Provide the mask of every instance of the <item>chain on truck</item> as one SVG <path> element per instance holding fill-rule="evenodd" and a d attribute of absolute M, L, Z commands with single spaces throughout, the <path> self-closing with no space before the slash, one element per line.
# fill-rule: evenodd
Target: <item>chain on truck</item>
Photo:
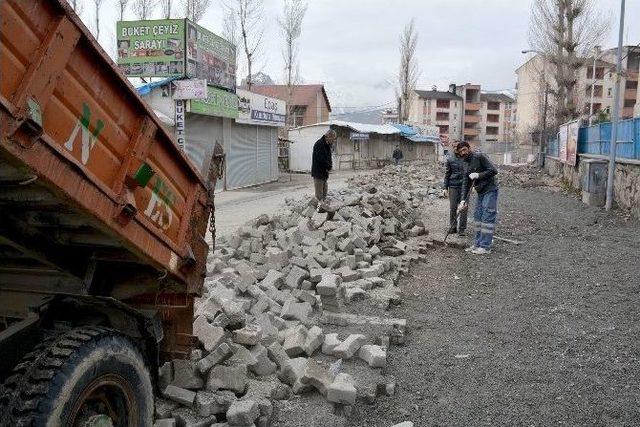
<path fill-rule="evenodd" d="M 224 166 L 221 146 L 214 146 L 209 175 L 202 178 L 155 116 L 93 38 L 64 0 L 3 0 L 0 7 L 0 281 L 0 426 L 88 425 L 151 426 L 158 367 L 162 358 L 187 356 L 194 342 L 192 331 L 193 300 L 203 285 L 209 246 L 205 239 L 208 223 L 215 242 L 214 188 Z"/>

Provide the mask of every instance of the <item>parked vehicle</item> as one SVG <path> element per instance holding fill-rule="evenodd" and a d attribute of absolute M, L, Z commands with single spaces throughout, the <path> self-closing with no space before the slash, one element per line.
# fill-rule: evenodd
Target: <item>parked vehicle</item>
<path fill-rule="evenodd" d="M 202 178 L 157 119 L 64 0 L 6 0 L 0 3 L 0 232 L 0 404 L 0 425 L 97 425 L 109 418 L 113 426 L 143 426 L 152 424 L 154 386 L 160 358 L 186 356 L 192 343 L 193 296 L 199 292 L 204 279 L 208 249 L 205 236 L 213 206 L 213 190 L 218 171 L 222 171 L 220 150 L 215 150 L 210 177 Z"/>

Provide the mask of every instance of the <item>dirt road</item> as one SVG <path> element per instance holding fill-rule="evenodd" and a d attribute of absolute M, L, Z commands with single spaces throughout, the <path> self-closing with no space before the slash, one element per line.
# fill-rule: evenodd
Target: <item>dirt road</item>
<path fill-rule="evenodd" d="M 543 425 L 639 425 L 640 419 L 640 223 L 585 206 L 574 198 L 544 189 L 501 188 L 498 234 L 524 241 L 523 245 L 498 244 L 490 256 L 479 259 L 457 249 L 444 248 L 434 251 L 428 262 L 416 265 L 400 284 L 404 292 L 403 305 L 391 310 L 390 316 L 406 318 L 411 330 L 407 346 L 391 348 L 387 370 L 397 378 L 399 389 L 394 397 L 378 399 L 375 406 L 359 404 L 349 426 L 388 426 L 410 419 L 416 426 Z"/>

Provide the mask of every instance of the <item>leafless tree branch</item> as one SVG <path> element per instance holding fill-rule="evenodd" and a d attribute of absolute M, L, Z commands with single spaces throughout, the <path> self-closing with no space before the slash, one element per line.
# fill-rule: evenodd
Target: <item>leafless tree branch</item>
<path fill-rule="evenodd" d="M 239 28 L 239 41 L 242 45 L 245 54 L 247 65 L 247 75 L 246 84 L 250 91 L 252 84 L 252 67 L 255 62 L 256 56 L 261 45 L 264 32 L 263 21 L 263 0 L 226 0 L 223 4 L 228 14 L 233 14 Z"/>
<path fill-rule="evenodd" d="M 186 17 L 197 24 L 203 17 L 207 10 L 211 4 L 211 0 L 182 0 L 183 11 Z"/>
<path fill-rule="evenodd" d="M 299 47 L 297 43 L 302 31 L 302 23 L 308 7 L 307 3 L 302 0 L 284 0 L 282 15 L 278 19 L 278 24 L 280 27 L 283 38 L 283 46 L 282 53 L 284 61 L 285 75 L 285 80 L 288 87 L 288 94 L 287 105 L 289 110 L 288 113 L 290 115 L 293 107 L 292 103 L 293 97 L 293 85 L 298 83 L 299 75 L 299 68 L 298 57 Z"/>
<path fill-rule="evenodd" d="M 95 34 L 96 40 L 98 40 L 99 42 L 100 28 L 100 9 L 104 0 L 93 0 L 93 1 L 95 8 Z"/>
<path fill-rule="evenodd" d="M 124 13 L 128 5 L 130 0 L 118 0 L 119 12 L 119 19 L 120 21 L 124 20 Z"/>
<path fill-rule="evenodd" d="M 402 122 L 406 122 L 409 118 L 410 100 L 412 92 L 415 90 L 420 73 L 416 55 L 416 51 L 418 39 L 418 34 L 415 28 L 415 22 L 413 18 L 404 28 L 400 36 L 400 65 L 398 79 L 398 96 L 401 100 L 401 117 L 398 119 Z"/>
<path fill-rule="evenodd" d="M 161 7 L 162 13 L 162 18 L 166 19 L 170 19 L 171 18 L 172 6 L 172 0 L 160 0 Z"/>
<path fill-rule="evenodd" d="M 153 13 L 157 5 L 157 0 L 133 0 L 132 6 L 135 15 L 139 20 L 143 20 L 152 18 Z"/>

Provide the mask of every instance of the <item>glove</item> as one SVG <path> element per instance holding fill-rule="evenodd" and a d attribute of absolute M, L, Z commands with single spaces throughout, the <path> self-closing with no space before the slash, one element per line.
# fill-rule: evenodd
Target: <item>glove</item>
<path fill-rule="evenodd" d="M 442 192 L 442 196 L 445 198 L 449 197 L 448 196 L 448 191 L 447 189 L 443 189 Z"/>
<path fill-rule="evenodd" d="M 479 173 L 475 172 L 469 174 L 469 179 L 474 180 L 479 178 Z"/>
<path fill-rule="evenodd" d="M 458 206 L 457 211 L 459 213 L 464 211 L 467 210 L 468 206 L 467 202 L 465 201 L 461 201 Z"/>

